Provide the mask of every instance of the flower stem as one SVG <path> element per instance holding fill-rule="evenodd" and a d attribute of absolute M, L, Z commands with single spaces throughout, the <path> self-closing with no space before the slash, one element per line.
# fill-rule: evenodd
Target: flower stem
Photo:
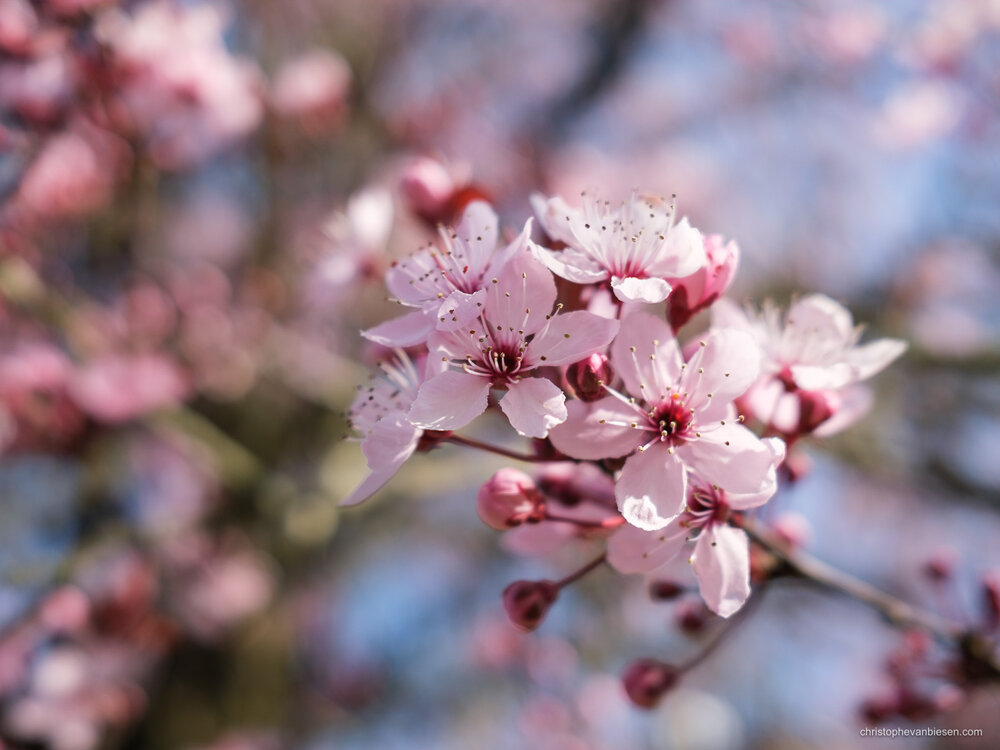
<path fill-rule="evenodd" d="M 766 585 L 762 585 L 754 593 L 739 612 L 727 621 L 723 629 L 700 651 L 678 666 L 679 672 L 685 673 L 694 669 L 714 653 L 718 648 L 736 629 L 739 625 L 747 619 L 752 610 L 756 608 L 766 590 Z"/>
<path fill-rule="evenodd" d="M 606 558 L 606 554 L 602 554 L 575 572 L 556 582 L 556 586 L 561 589 L 575 582 L 590 572 L 597 567 L 605 562 Z"/>
<path fill-rule="evenodd" d="M 536 463 L 550 463 L 554 460 L 527 454 L 509 450 L 505 448 L 485 443 L 469 438 L 457 435 L 450 435 L 445 441 L 464 446 L 525 462 Z"/>
<path fill-rule="evenodd" d="M 564 516 L 546 511 L 544 520 L 572 524 L 582 528 L 599 529 L 615 529 L 625 524 L 625 519 L 620 516 L 615 516 L 596 521 L 591 521 Z"/>
<path fill-rule="evenodd" d="M 954 641 L 964 636 L 964 627 L 931 612 L 914 607 L 880 590 L 869 584 L 808 555 L 792 549 L 770 530 L 744 517 L 742 527 L 754 542 L 779 559 L 792 574 L 851 597 L 866 604 L 880 613 L 893 625 L 908 627 L 919 627 L 945 640 Z"/>

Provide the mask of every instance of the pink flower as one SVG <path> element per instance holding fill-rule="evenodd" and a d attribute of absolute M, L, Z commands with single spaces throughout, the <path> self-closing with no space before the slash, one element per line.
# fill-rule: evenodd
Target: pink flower
<path fill-rule="evenodd" d="M 360 388 L 348 412 L 348 420 L 353 429 L 361 435 L 361 444 L 370 472 L 367 477 L 340 505 L 352 505 L 362 502 L 387 483 L 417 449 L 422 431 L 408 422 L 406 415 L 417 394 L 421 379 L 416 368 L 404 352 L 398 351 L 394 360 L 380 364 L 380 373 L 372 378 L 367 386 Z"/>
<path fill-rule="evenodd" d="M 248 134 L 257 127 L 263 116 L 259 70 L 248 60 L 232 56 L 226 47 L 223 34 L 226 19 L 218 8 L 210 4 L 188 6 L 160 1 L 143 4 L 131 18 L 112 12 L 100 19 L 97 31 L 99 38 L 109 46 L 120 81 L 119 92 L 129 116 L 145 139 L 157 164 L 164 168 L 179 169 L 194 166 Z"/>
<path fill-rule="evenodd" d="M 618 330 L 619 323 L 581 310 L 562 314 L 553 313 L 557 290 L 551 274 L 524 251 L 505 267 L 488 289 L 469 296 L 464 305 L 449 311 L 427 343 L 433 357 L 460 366 L 461 370 L 449 370 L 427 381 L 421 388 L 408 417 L 415 426 L 433 430 L 455 430 L 467 424 L 485 411 L 491 387 L 505 387 L 507 392 L 499 406 L 520 435 L 545 438 L 551 428 L 567 419 L 564 393 L 547 378 L 531 376 L 538 368 L 571 364 L 607 346 Z"/>
<path fill-rule="evenodd" d="M 672 291 L 667 279 L 684 277 L 695 272 L 706 263 L 701 234 L 684 219 L 674 226 L 675 208 L 659 199 L 633 197 L 619 205 L 593 199 L 585 194 L 581 209 L 572 208 L 559 197 L 545 199 L 537 194 L 531 198 L 536 213 L 547 235 L 568 246 L 559 252 L 539 247 L 533 248 L 536 255 L 553 273 L 574 283 L 591 284 L 609 280 L 616 297 L 621 301 L 655 303 L 664 301 Z"/>
<path fill-rule="evenodd" d="M 113 150 L 101 148 L 103 144 L 71 130 L 49 139 L 26 173 L 20 187 L 20 199 L 25 209 L 41 219 L 78 218 L 98 210 L 110 200 L 114 183 L 114 170 L 109 168 L 109 161 L 113 164 Z"/>
<path fill-rule="evenodd" d="M 758 341 L 764 355 L 761 376 L 742 400 L 755 417 L 788 434 L 797 432 L 827 435 L 844 428 L 863 415 L 871 404 L 868 390 L 856 385 L 881 371 L 905 351 L 907 343 L 897 339 L 885 338 L 859 345 L 861 329 L 854 326 L 851 314 L 846 308 L 825 295 L 813 294 L 802 298 L 792 305 L 783 319 L 778 309 L 768 305 L 758 314 L 742 310 L 723 299 L 713 310 L 713 324 L 747 331 Z"/>
<path fill-rule="evenodd" d="M 308 305 L 319 309 L 334 304 L 343 297 L 339 289 L 361 277 L 376 264 L 376 259 L 384 254 L 393 227 L 394 213 L 391 193 L 383 188 L 368 187 L 352 195 L 344 211 L 336 213 L 325 221 L 322 230 L 329 242 L 308 280 L 305 294 Z"/>
<path fill-rule="evenodd" d="M 710 333 L 686 364 L 666 322 L 646 313 L 634 313 L 623 321 L 622 332 L 611 345 L 612 363 L 623 380 L 629 396 L 607 388 L 609 396 L 593 403 L 571 402 L 567 421 L 550 436 L 557 449 L 574 458 L 595 459 L 628 456 L 616 485 L 617 506 L 629 523 L 646 530 L 661 529 L 682 512 L 688 492 L 688 475 L 738 494 L 761 492 L 774 459 L 774 450 L 739 423 L 733 402 L 758 377 L 760 353 L 752 337 L 743 331 L 719 330 Z"/>
<path fill-rule="evenodd" d="M 739 249 L 735 242 L 724 243 L 719 235 L 704 236 L 704 247 L 706 255 L 706 263 L 691 275 L 672 281 L 673 291 L 668 300 L 669 320 L 673 329 L 677 331 L 697 313 L 709 307 L 722 296 L 733 280 L 739 261 Z"/>
<path fill-rule="evenodd" d="M 171 359 L 157 354 L 111 355 L 81 368 L 74 376 L 70 384 L 70 394 L 83 410 L 99 421 L 111 424 L 121 423 L 154 411 L 170 407 L 179 403 L 188 395 L 189 387 L 187 379 Z"/>
<path fill-rule="evenodd" d="M 306 134 L 315 137 L 330 133 L 341 123 L 346 106 L 351 80 L 351 72 L 345 60 L 339 55 L 324 49 L 314 49 L 284 64 L 276 74 L 271 93 L 272 106 L 279 116 L 296 121 Z"/>
<path fill-rule="evenodd" d="M 750 594 L 750 566 L 748 537 L 744 531 L 728 524 L 731 511 L 743 511 L 763 505 L 777 489 L 776 468 L 784 458 L 784 445 L 781 440 L 770 438 L 764 441 L 771 453 L 771 461 L 765 481 L 757 493 L 735 494 L 697 480 L 692 482 L 685 511 L 662 529 L 651 532 L 626 524 L 608 540 L 608 562 L 621 573 L 650 573 L 682 554 L 688 541 L 695 540 L 692 562 L 702 598 L 712 611 L 726 618 L 740 609 Z"/>
<path fill-rule="evenodd" d="M 399 304 L 417 310 L 363 332 L 364 337 L 386 346 L 411 346 L 425 341 L 435 327 L 441 316 L 456 305 L 469 302 L 470 297 L 490 283 L 515 254 L 529 245 L 530 219 L 518 239 L 498 251 L 498 217 L 486 202 L 476 201 L 468 206 L 459 225 L 454 230 L 440 229 L 443 249 L 429 247 L 392 266 L 386 274 L 387 286 Z"/>

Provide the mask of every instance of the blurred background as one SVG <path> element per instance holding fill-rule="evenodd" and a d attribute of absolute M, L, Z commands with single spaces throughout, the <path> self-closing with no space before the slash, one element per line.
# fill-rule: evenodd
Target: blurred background
<path fill-rule="evenodd" d="M 583 539 L 548 556 L 531 556 L 478 521 L 474 491 L 502 462 L 447 446 L 414 458 L 384 491 L 360 508 L 336 508 L 365 473 L 359 446 L 347 440 L 343 411 L 380 355 L 357 331 L 390 317 L 381 274 L 477 196 L 493 201 L 510 231 L 528 218 L 530 193 L 673 194 L 696 227 L 736 239 L 744 253 L 733 299 L 786 303 L 795 292 L 821 291 L 844 301 L 869 331 L 908 339 L 909 354 L 878 378 L 874 412 L 842 436 L 808 447 L 809 470 L 767 510 L 809 526 L 809 551 L 903 598 L 968 623 L 982 616 L 981 576 L 1000 565 L 1000 211 L 1000 3 L 990 0 L 736 2 L 732 0 L 245 0 L 228 4 L 177 0 L 0 0 L 0 748 L 270 750 L 274 748 L 539 748 L 543 750 L 914 747 L 996 747 L 1000 737 L 997 688 L 962 697 L 954 711 L 909 725 L 984 729 L 979 741 L 859 738 L 863 704 L 892 684 L 885 665 L 901 636 L 859 605 L 798 585 L 775 584 L 739 630 L 653 713 L 629 705 L 618 675 L 637 656 L 681 660 L 701 648 L 689 601 L 651 603 L 643 582 L 600 569 L 565 594 L 537 633 L 522 635 L 505 620 L 499 593 L 514 578 L 560 578 L 599 549 Z M 955 573 L 946 587 L 923 575 L 928 559 L 946 560 Z M 510 441 L 500 423 L 484 417 L 470 434 Z"/>

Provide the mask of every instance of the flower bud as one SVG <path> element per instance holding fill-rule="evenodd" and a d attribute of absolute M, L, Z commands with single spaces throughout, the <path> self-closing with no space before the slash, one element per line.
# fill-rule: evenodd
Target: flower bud
<path fill-rule="evenodd" d="M 670 280 L 673 289 L 667 301 L 668 307 L 669 321 L 674 331 L 678 330 L 696 314 L 712 305 L 726 290 L 732 281 L 739 261 L 739 249 L 733 241 L 723 244 L 721 236 L 711 235 L 703 238 L 707 258 L 704 266 L 685 278 Z"/>
<path fill-rule="evenodd" d="M 657 660 L 648 658 L 638 660 L 629 665 L 623 676 L 623 682 L 626 693 L 632 702 L 637 706 L 648 709 L 654 708 L 660 700 L 678 681 L 680 673 L 675 667 Z"/>
<path fill-rule="evenodd" d="M 667 601 L 672 600 L 685 593 L 686 588 L 677 582 L 668 580 L 652 581 L 649 586 L 649 595 L 652 600 Z"/>
<path fill-rule="evenodd" d="M 544 619 L 551 605 L 556 601 L 559 589 L 555 582 L 547 580 L 535 581 L 520 580 L 512 583 L 505 589 L 502 596 L 504 608 L 511 622 L 516 626 L 526 631 L 531 631 L 537 628 Z"/>
<path fill-rule="evenodd" d="M 922 571 L 925 577 L 931 581 L 936 582 L 942 582 L 951 578 L 954 571 L 955 561 L 955 551 L 949 548 L 944 548 L 936 551 L 925 560 L 922 567 Z"/>
<path fill-rule="evenodd" d="M 578 399 L 587 402 L 591 402 L 601 399 L 606 395 L 603 384 L 610 383 L 614 376 L 614 372 L 607 357 L 599 353 L 594 353 L 588 358 L 569 366 L 566 371 L 566 382 Z"/>
<path fill-rule="evenodd" d="M 798 434 L 809 434 L 837 413 L 841 405 L 841 397 L 836 391 L 800 391 L 798 395 L 799 401 L 799 423 L 797 428 Z"/>
<path fill-rule="evenodd" d="M 678 604 L 674 613 L 676 625 L 688 636 L 700 635 L 707 628 L 709 611 L 701 601 L 686 601 Z"/>
<path fill-rule="evenodd" d="M 527 522 L 537 522 L 541 520 L 544 510 L 544 504 L 540 494 L 531 477 L 517 469 L 505 468 L 498 471 L 480 487 L 477 496 L 477 511 L 484 523 L 497 530 L 503 531 Z"/>
<path fill-rule="evenodd" d="M 414 212 L 421 216 L 433 220 L 437 220 L 446 215 L 449 209 L 449 204 L 456 187 L 452 177 L 441 163 L 428 157 L 419 157 L 411 162 L 405 169 L 401 177 L 400 188 L 402 195 Z"/>

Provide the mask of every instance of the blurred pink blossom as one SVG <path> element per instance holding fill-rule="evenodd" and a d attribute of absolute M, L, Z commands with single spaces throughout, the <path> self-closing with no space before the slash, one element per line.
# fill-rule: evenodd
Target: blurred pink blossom
<path fill-rule="evenodd" d="M 303 53 L 298 57 L 283 64 L 276 74 L 271 87 L 271 103 L 278 116 L 295 121 L 303 132 L 313 138 L 329 134 L 341 124 L 347 105 L 347 99 L 351 82 L 351 72 L 346 62 L 340 55 L 325 49 L 315 49 Z"/>
<path fill-rule="evenodd" d="M 110 355 L 83 366 L 74 376 L 70 386 L 71 395 L 84 411 L 99 421 L 111 424 L 125 422 L 148 413 L 177 405 L 187 396 L 189 389 L 187 378 L 169 357 L 158 354 Z"/>

